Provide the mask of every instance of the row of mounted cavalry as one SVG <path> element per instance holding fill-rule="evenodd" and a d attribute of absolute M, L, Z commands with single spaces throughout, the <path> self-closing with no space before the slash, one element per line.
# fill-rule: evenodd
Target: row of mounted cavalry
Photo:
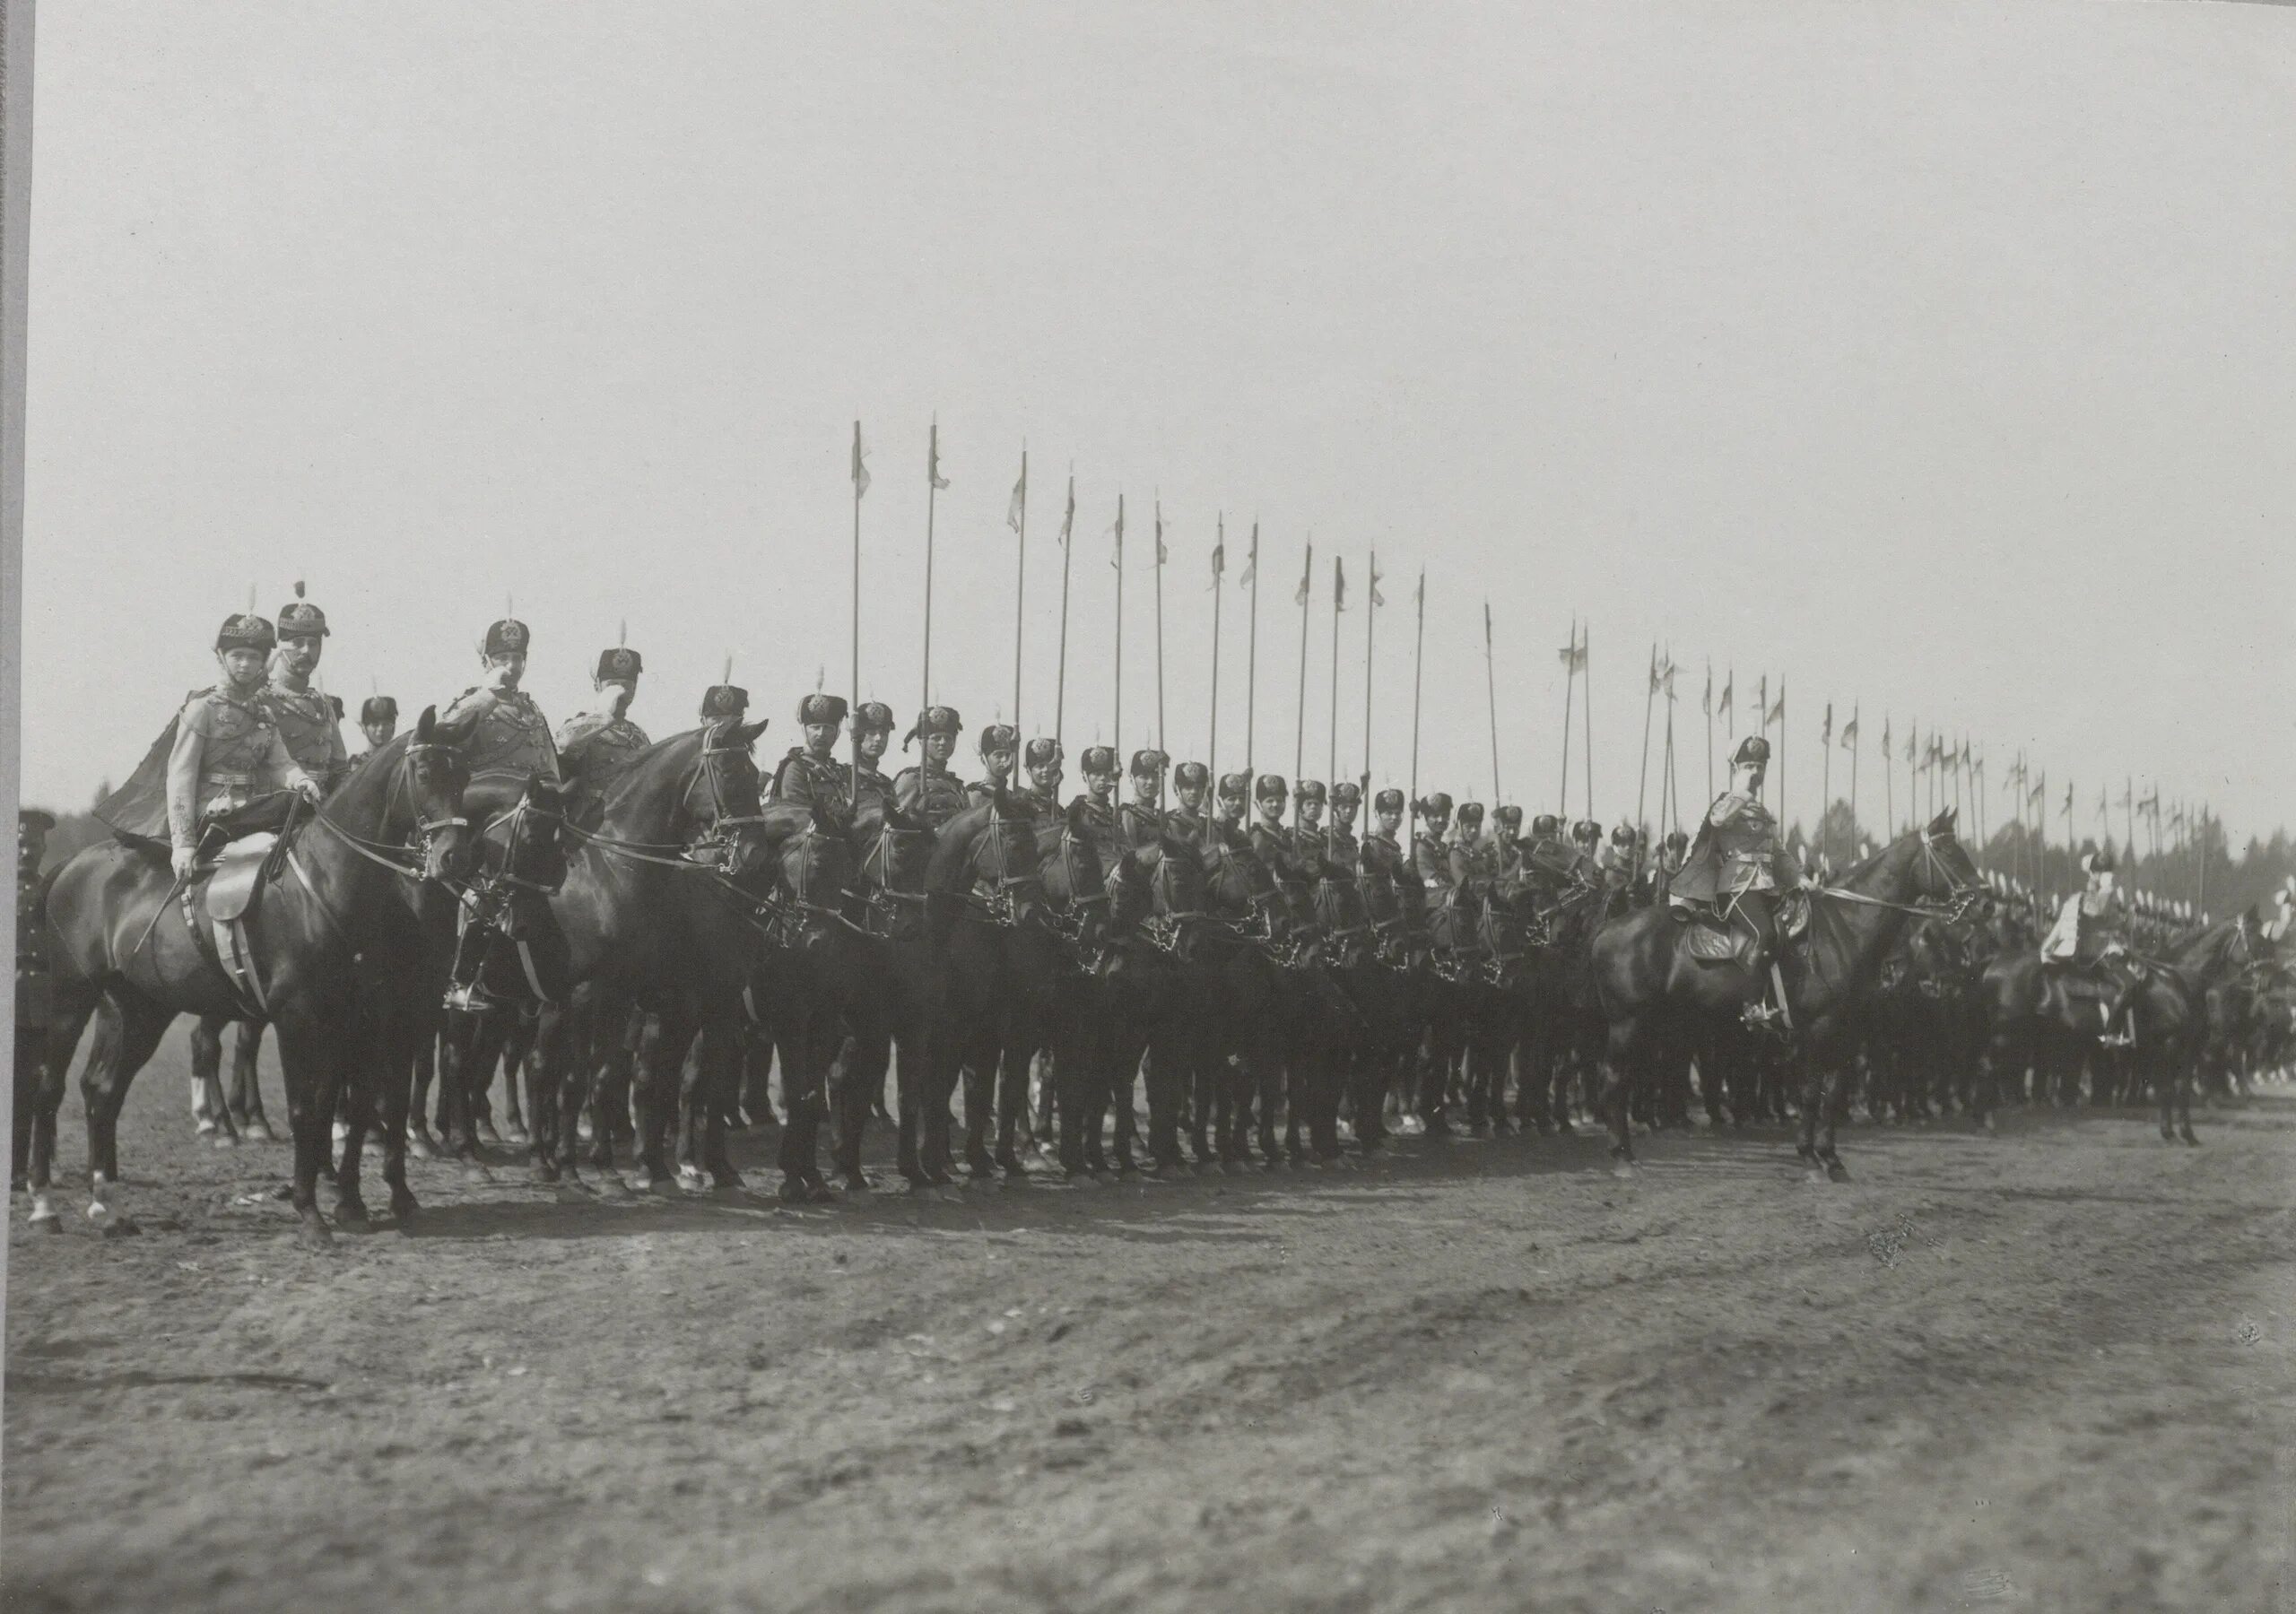
<path fill-rule="evenodd" d="M 2154 1098 L 2163 1136 L 2190 1140 L 2194 1082 L 2274 1068 L 2290 1057 L 2291 975 L 2249 912 L 2195 930 L 2145 962 L 2131 1046 L 2104 1046 L 2094 997 L 2042 965 L 2022 921 L 2001 910 L 1944 811 L 1816 889 L 1781 962 L 1791 1035 L 1747 1027 L 1739 1011 L 1762 985 L 1730 961 L 1694 956 L 1668 908 L 1594 885 L 1544 907 L 1513 875 L 1492 881 L 1470 906 L 1399 881 L 1278 877 L 1246 846 L 1166 837 L 1110 855 L 1077 813 L 1039 813 L 1000 787 L 935 829 L 874 798 L 847 815 L 764 800 L 751 748 L 763 725 L 718 721 L 652 744 L 593 809 L 579 814 L 553 782 L 471 776 L 468 728 L 427 713 L 289 826 L 235 891 L 172 879 L 164 854 L 112 840 L 83 849 L 51 878 L 45 909 L 57 992 L 16 1164 L 36 1221 L 52 1223 L 57 1116 L 76 1047 L 95 1023 L 83 1072 L 92 1215 L 109 1215 L 120 1177 L 117 1126 L 126 1088 L 175 1018 L 251 1019 L 250 979 L 276 1042 L 294 1141 L 291 1197 L 307 1239 L 326 1238 L 318 1184 L 332 1175 L 337 1223 L 365 1225 L 361 1159 L 372 1136 L 396 1220 L 415 1215 L 405 1161 L 435 1106 L 441 1150 L 477 1158 L 493 1072 L 506 1066 L 539 1178 L 567 1185 L 736 1187 L 726 1129 L 764 1110 L 765 1048 L 780 1075 L 779 1193 L 798 1202 L 834 1197 L 822 1160 L 848 1190 L 864 1189 L 863 1136 L 877 1113 L 897 1125 L 899 1172 L 915 1185 L 951 1183 L 961 1161 L 952 1103 L 962 1088 L 962 1166 L 976 1178 L 1022 1173 L 1040 1138 L 1067 1175 L 1331 1160 L 1379 1150 L 1396 1127 L 1561 1130 L 1589 1113 L 1607 1129 L 1616 1170 L 1632 1173 L 1636 1123 L 1797 1118 L 1799 1154 L 1813 1175 L 1843 1180 L 1835 1132 L 1860 1090 L 1874 1114 L 1910 1117 L 1951 1104 L 1986 1126 L 2005 1100 Z M 460 915 L 476 910 L 500 932 L 474 1013 L 442 1007 Z"/>

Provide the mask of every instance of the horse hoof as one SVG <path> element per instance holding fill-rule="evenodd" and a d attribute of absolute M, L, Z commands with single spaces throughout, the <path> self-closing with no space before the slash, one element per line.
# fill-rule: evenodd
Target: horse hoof
<path fill-rule="evenodd" d="M 1829 1180 L 1836 1184 L 1847 1183 L 1850 1178 L 1845 1166 L 1838 1159 L 1826 1161 L 1826 1174 Z"/>
<path fill-rule="evenodd" d="M 1802 1179 L 1807 1184 L 1813 1185 L 1824 1185 L 1827 1180 L 1826 1173 L 1817 1164 L 1812 1163 L 1805 1167 Z"/>
<path fill-rule="evenodd" d="M 561 1180 L 555 1185 L 553 1195 L 555 1202 L 563 1204 L 578 1204 L 585 1202 L 595 1197 L 588 1185 L 578 1178 Z"/>
<path fill-rule="evenodd" d="M 1615 1179 L 1623 1182 L 1634 1182 L 1639 1180 L 1639 1167 L 1633 1161 L 1621 1160 L 1614 1163 L 1609 1174 Z"/>
<path fill-rule="evenodd" d="M 236 1148 L 240 1141 L 239 1136 L 230 1132 L 219 1130 L 213 1135 L 211 1141 L 211 1147 L 220 1150 L 227 1150 Z"/>
<path fill-rule="evenodd" d="M 557 1183 L 561 1176 L 560 1169 L 553 1164 L 538 1160 L 530 1168 L 530 1175 L 533 1181 L 539 1184 L 550 1184 Z"/>
<path fill-rule="evenodd" d="M 246 1141 L 257 1143 L 267 1143 L 278 1141 L 276 1135 L 265 1120 L 257 1119 L 248 1123 L 239 1130 Z M 338 1125 L 334 1137 L 339 1146 L 347 1136 L 347 1127 Z"/>
<path fill-rule="evenodd" d="M 784 1204 L 796 1205 L 808 1202 L 810 1199 L 810 1187 L 800 1178 L 785 1176 L 778 1190 L 778 1196 Z"/>
<path fill-rule="evenodd" d="M 314 1250 L 325 1250 L 332 1247 L 334 1241 L 333 1231 L 324 1223 L 314 1219 L 299 1221 L 296 1236 L 296 1242 L 304 1248 Z"/>
<path fill-rule="evenodd" d="M 215 1122 L 210 1117 L 202 1116 L 196 1118 L 195 1136 L 206 1136 L 213 1134 L 217 1130 Z"/>
<path fill-rule="evenodd" d="M 532 1141 L 527 1129 L 521 1125 L 513 1124 L 504 1126 L 501 1134 L 501 1141 L 513 1144 L 525 1144 Z"/>
<path fill-rule="evenodd" d="M 413 1158 L 426 1161 L 435 1158 L 438 1152 L 434 1141 L 427 1132 L 411 1129 L 407 1141 L 407 1151 Z"/>
<path fill-rule="evenodd" d="M 2187 1145 L 2197 1147 L 2200 1141 L 2191 1128 L 2187 1127 L 2180 1130 L 2179 1135 L 2181 1141 Z"/>
<path fill-rule="evenodd" d="M 402 1197 L 395 1194 L 392 1202 L 391 1211 L 394 1228 L 402 1234 L 411 1233 L 419 1212 L 419 1202 L 409 1193 Z"/>
<path fill-rule="evenodd" d="M 587 1142 L 595 1141 L 596 1132 L 593 1124 L 586 1118 L 577 1124 L 577 1134 L 579 1141 Z"/>
<path fill-rule="evenodd" d="M 362 1234 L 371 1230 L 371 1220 L 364 1206 L 355 1204 L 345 1206 L 338 1202 L 334 1212 L 336 1225 L 343 1232 Z"/>
<path fill-rule="evenodd" d="M 332 1138 L 334 1142 L 338 1148 L 349 1138 L 349 1125 L 340 1121 L 332 1124 Z M 266 1128 L 258 1131 L 258 1124 L 251 1122 L 244 1129 L 250 1139 L 269 1135 Z"/>
<path fill-rule="evenodd" d="M 474 1130 L 482 1144 L 499 1145 L 504 1141 L 489 1119 L 482 1117 L 476 1121 Z"/>
<path fill-rule="evenodd" d="M 680 1188 L 689 1193 L 700 1193 L 708 1191 L 709 1180 L 700 1169 L 689 1167 L 680 1167 L 677 1175 L 677 1182 Z"/>

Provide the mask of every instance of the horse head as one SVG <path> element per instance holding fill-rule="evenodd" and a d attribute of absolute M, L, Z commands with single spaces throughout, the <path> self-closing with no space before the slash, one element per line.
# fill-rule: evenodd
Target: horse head
<path fill-rule="evenodd" d="M 923 890 L 935 837 L 930 824 L 900 810 L 882 794 L 872 794 L 858 806 L 852 820 L 853 846 L 859 859 L 857 871 L 863 881 L 882 891 L 911 894 Z"/>
<path fill-rule="evenodd" d="M 982 889 L 1001 918 L 1015 924 L 1038 919 L 1042 898 L 1038 845 L 1031 820 L 1006 811 L 1010 798 L 1000 787 L 991 800 L 958 813 L 942 826 L 926 872 L 927 891 L 942 895 L 964 895 Z"/>
<path fill-rule="evenodd" d="M 439 722 L 434 707 L 426 707 L 403 746 L 385 822 L 378 828 L 378 839 L 398 834 L 419 835 L 422 838 L 424 878 L 432 881 L 461 880 L 475 866 L 478 852 L 476 838 L 464 812 L 464 794 L 469 783 L 469 770 L 462 752 L 476 732 L 478 719 L 474 715 L 449 723 Z M 403 826 L 396 822 L 396 803 L 403 799 L 411 809 L 411 821 Z"/>
<path fill-rule="evenodd" d="M 517 804 L 495 822 L 505 831 L 500 857 L 500 875 L 512 888 L 545 893 L 557 891 L 568 876 L 565 829 L 568 811 L 579 792 L 574 783 L 562 784 L 537 774 L 528 780 Z"/>
<path fill-rule="evenodd" d="M 1973 908 L 1987 891 L 1982 877 L 1956 833 L 1957 809 L 1948 806 L 1919 830 L 1921 855 L 1914 867 L 1914 895 L 1920 899 L 1949 905 L 1956 920 Z"/>

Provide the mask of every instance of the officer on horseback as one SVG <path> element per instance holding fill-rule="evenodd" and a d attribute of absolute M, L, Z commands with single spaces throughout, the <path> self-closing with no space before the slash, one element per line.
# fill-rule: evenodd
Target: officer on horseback
<path fill-rule="evenodd" d="M 1673 907 L 1715 915 L 1726 922 L 1742 917 L 1752 932 L 1755 950 L 1751 968 L 1758 975 L 1767 972 L 1771 996 L 1767 1002 L 1747 1006 L 1746 1020 L 1760 1027 L 1786 1020 L 1784 984 L 1779 964 L 1778 893 L 1797 891 L 1805 885 L 1799 866 L 1783 846 L 1777 822 L 1760 799 L 1770 755 L 1769 742 L 1761 735 L 1750 735 L 1741 742 L 1731 759 L 1732 787 L 1710 805 L 1668 897 Z"/>
<path fill-rule="evenodd" d="M 803 697 L 796 712 L 804 743 L 790 749 L 776 769 L 768 797 L 771 802 L 822 809 L 834 817 L 842 817 L 851 807 L 852 772 L 848 765 L 840 765 L 834 755 L 848 707 L 841 696 L 816 691 Z"/>
<path fill-rule="evenodd" d="M 270 797 L 288 789 L 316 803 L 324 788 L 295 759 L 281 735 L 273 708 L 265 697 L 265 667 L 276 642 L 272 623 L 249 612 L 228 617 L 216 636 L 214 650 L 222 677 L 213 687 L 193 692 L 126 785 L 98 807 L 98 815 L 129 840 L 165 841 L 171 848 L 171 862 L 178 879 L 189 876 L 203 839 L 222 839 L 270 826 Z"/>
<path fill-rule="evenodd" d="M 642 671 L 642 658 L 637 650 L 620 646 L 601 652 L 594 675 L 594 688 L 604 699 L 602 710 L 575 716 L 561 725 L 555 741 L 564 774 L 584 801 L 602 802 L 614 783 L 651 743 L 645 731 L 627 717 Z"/>
<path fill-rule="evenodd" d="M 449 707 L 440 721 L 449 723 L 475 713 L 480 717 L 475 733 L 465 751 L 474 781 L 489 773 L 514 777 L 522 790 L 526 779 L 536 775 L 558 777 L 559 761 L 550 726 L 534 699 L 520 688 L 532 639 L 526 623 L 507 617 L 491 623 L 479 646 L 484 681 L 464 691 Z"/>
<path fill-rule="evenodd" d="M 936 705 L 926 707 L 903 742 L 905 751 L 912 742 L 922 740 L 923 757 L 919 763 L 903 768 L 894 778 L 894 800 L 902 811 L 923 820 L 935 829 L 970 805 L 964 785 L 947 766 L 962 727 L 961 718 L 954 707 Z"/>
<path fill-rule="evenodd" d="M 262 696 L 290 752 L 308 773 L 331 791 L 348 772 L 348 756 L 341 735 L 341 704 L 311 686 L 329 631 L 323 611 L 304 598 L 302 583 L 295 584 L 296 598 L 282 608 L 277 618 L 277 646 L 273 675 Z"/>

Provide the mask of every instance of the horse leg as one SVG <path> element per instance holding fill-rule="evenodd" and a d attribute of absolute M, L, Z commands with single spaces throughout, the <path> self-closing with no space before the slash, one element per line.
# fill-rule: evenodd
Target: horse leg
<path fill-rule="evenodd" d="M 229 1107 L 243 1136 L 252 1141 L 272 1141 L 275 1135 L 263 1107 L 258 1058 L 265 1026 L 261 1020 L 237 1020 L 233 1038 L 233 1055 Z"/>
<path fill-rule="evenodd" d="M 636 1113 L 632 1141 L 633 1165 L 624 1181 L 634 1193 L 648 1193 L 656 1183 L 673 1177 L 666 1156 L 668 1134 L 676 1119 L 679 1077 L 684 1045 L 691 1037 L 684 1026 L 668 1024 L 674 1016 L 648 1014 L 640 1026 L 632 1074 Z"/>
<path fill-rule="evenodd" d="M 323 1025 L 309 1004 L 284 1002 L 274 1023 L 283 1084 L 288 1096 L 294 1158 L 290 1196 L 299 1219 L 298 1239 L 309 1245 L 322 1246 L 331 1242 L 331 1233 L 317 1206 L 317 1185 L 320 1169 L 329 1156 L 335 1098 L 340 1073 L 338 1051 L 357 1026 L 351 1016 L 342 1016 L 335 1026 Z M 348 1169 L 341 1176 L 350 1186 L 352 1210 L 358 1210 L 356 1176 Z"/>
<path fill-rule="evenodd" d="M 117 1153 L 117 1119 L 133 1077 L 149 1060 L 173 1014 L 125 982 L 117 979 L 105 987 L 98 1014 L 97 1033 L 81 1082 L 87 1131 L 90 1180 L 89 1219 L 100 1224 L 109 1219 L 119 1176 Z"/>
<path fill-rule="evenodd" d="M 215 1013 L 196 1018 L 189 1037 L 190 1078 L 190 1099 L 196 1135 L 213 1137 L 218 1147 L 228 1147 L 240 1141 L 239 1128 L 232 1118 L 221 1078 L 223 1028 L 230 1022 L 229 1015 Z"/>
<path fill-rule="evenodd" d="M 1639 1021 L 1631 1018 L 1611 1023 L 1602 1067 L 1603 1087 L 1596 1108 L 1610 1132 L 1614 1176 L 1631 1181 L 1635 1174 L 1635 1158 L 1631 1144 L 1629 1106 L 1639 1072 L 1646 1039 Z"/>
<path fill-rule="evenodd" d="M 961 1062 L 965 1116 L 965 1161 L 971 1181 L 985 1182 L 996 1174 L 996 1163 L 987 1147 L 988 1131 L 995 1108 L 995 1089 L 999 1052 L 992 1036 L 977 1035 L 970 1038 Z"/>
<path fill-rule="evenodd" d="M 440 1151 L 432 1134 L 429 1117 L 431 1096 L 438 1072 L 438 1027 L 428 1016 L 417 1015 L 411 1054 L 411 1087 L 406 1126 L 408 1151 L 416 1158 L 430 1159 Z"/>
<path fill-rule="evenodd" d="M 522 1013 L 507 1027 L 500 1059 L 506 1098 L 501 1132 L 505 1141 L 515 1144 L 530 1142 L 532 1134 L 520 1098 L 521 1079 L 526 1076 L 526 1058 L 534 1045 L 534 1020 Z"/>
<path fill-rule="evenodd" d="M 700 1036 L 700 1073 L 707 1100 L 702 1112 L 700 1165 L 709 1175 L 712 1189 L 739 1189 L 744 1184 L 726 1150 L 727 1111 L 734 1107 L 741 1077 L 741 1065 L 744 1052 L 742 1022 L 737 1014 L 717 1014 L 704 1022 Z"/>

